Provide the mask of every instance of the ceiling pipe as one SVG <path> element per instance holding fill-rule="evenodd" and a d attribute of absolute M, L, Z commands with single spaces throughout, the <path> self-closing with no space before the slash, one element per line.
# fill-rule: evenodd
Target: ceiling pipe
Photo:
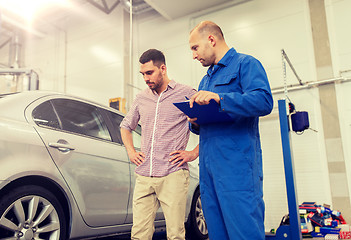
<path fill-rule="evenodd" d="M 0 68 L 0 75 L 13 75 L 28 74 L 32 74 L 30 73 L 34 70 L 27 68 L 16 68 L 18 69 L 10 68 Z"/>
<path fill-rule="evenodd" d="M 15 31 L 13 34 L 11 41 L 10 47 L 9 62 L 9 66 L 13 68 L 20 68 L 22 64 L 22 44 L 23 40 L 21 34 L 20 35 L 19 31 Z"/>
<path fill-rule="evenodd" d="M 338 77 L 340 78 L 335 78 L 322 80 L 318 81 L 310 82 L 308 82 L 303 85 L 292 85 L 287 87 L 288 92 L 289 91 L 293 91 L 310 88 L 315 87 L 322 85 L 329 84 L 333 83 L 346 82 L 351 80 L 351 78 Z M 284 87 L 282 87 L 278 88 L 272 89 L 272 94 L 284 93 Z"/>

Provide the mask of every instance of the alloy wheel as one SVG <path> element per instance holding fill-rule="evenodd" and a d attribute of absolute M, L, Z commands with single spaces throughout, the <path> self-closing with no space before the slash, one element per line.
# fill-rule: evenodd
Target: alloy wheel
<path fill-rule="evenodd" d="M 56 211 L 54 206 L 46 199 L 40 196 L 30 195 L 18 199 L 8 206 L 8 207 L 3 213 L 0 219 L 0 239 L 27 240 L 47 239 L 48 240 L 59 240 L 60 234 L 60 223 L 58 214 Z"/>

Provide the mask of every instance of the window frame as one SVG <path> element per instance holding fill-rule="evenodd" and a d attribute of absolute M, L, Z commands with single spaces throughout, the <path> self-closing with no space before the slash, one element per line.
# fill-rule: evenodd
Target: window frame
<path fill-rule="evenodd" d="M 35 106 L 31 112 L 31 117 L 35 125 L 39 127 L 45 128 L 56 131 L 67 133 L 84 137 L 101 141 L 103 141 L 111 143 L 115 143 L 113 140 L 113 134 L 111 133 L 111 129 L 110 129 L 108 120 L 105 115 L 101 110 L 102 108 L 94 104 L 89 103 L 78 99 L 61 97 L 56 97 L 58 98 L 52 98 L 42 102 L 36 106 Z M 102 138 L 81 133 L 67 130 L 63 129 L 62 122 L 62 117 L 57 111 L 54 100 L 64 100 L 68 101 L 77 102 L 80 104 L 85 104 L 90 106 L 96 109 L 96 111 L 99 115 L 99 119 L 101 123 L 105 128 L 110 139 Z M 56 128 L 48 126 L 42 125 L 37 124 L 33 116 L 33 111 L 41 105 L 47 102 L 48 102 L 50 103 L 54 111 L 55 115 L 59 122 L 60 128 Z"/>

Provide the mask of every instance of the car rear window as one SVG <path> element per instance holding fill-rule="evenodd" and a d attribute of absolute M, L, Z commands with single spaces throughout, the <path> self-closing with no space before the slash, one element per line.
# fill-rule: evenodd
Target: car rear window
<path fill-rule="evenodd" d="M 43 103 L 38 106 L 33 110 L 32 115 L 33 119 L 38 126 L 43 126 L 52 128 L 61 129 L 61 125 L 55 113 L 52 105 L 50 101 L 48 101 Z"/>

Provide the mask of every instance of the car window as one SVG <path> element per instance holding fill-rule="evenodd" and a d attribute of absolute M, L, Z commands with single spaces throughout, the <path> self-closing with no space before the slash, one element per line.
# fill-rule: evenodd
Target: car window
<path fill-rule="evenodd" d="M 120 131 L 120 127 L 119 126 L 122 120 L 123 120 L 123 116 L 120 115 L 116 113 L 110 112 L 109 113 L 111 117 L 112 122 L 116 131 L 117 138 L 116 142 L 121 143 L 119 144 L 123 144 Z"/>
<path fill-rule="evenodd" d="M 98 110 L 98 108 L 92 105 L 74 100 L 64 99 L 53 99 L 52 102 L 62 124 L 62 129 L 68 131 L 89 136 L 111 141 L 111 137 L 101 115 Z"/>
<path fill-rule="evenodd" d="M 123 116 L 120 115 L 116 113 L 110 112 L 113 123 L 118 132 L 117 134 L 120 140 L 120 143 L 123 144 L 120 131 L 120 127 L 119 127 L 122 120 L 123 120 Z M 136 129 L 132 132 L 134 147 L 140 149 L 141 147 L 141 128 L 139 124 Z"/>
<path fill-rule="evenodd" d="M 61 129 L 61 127 L 58 119 L 56 114 L 55 113 L 52 105 L 50 101 L 46 101 L 38 106 L 33 110 L 32 115 L 34 122 L 39 126 L 44 126 L 54 128 Z"/>

